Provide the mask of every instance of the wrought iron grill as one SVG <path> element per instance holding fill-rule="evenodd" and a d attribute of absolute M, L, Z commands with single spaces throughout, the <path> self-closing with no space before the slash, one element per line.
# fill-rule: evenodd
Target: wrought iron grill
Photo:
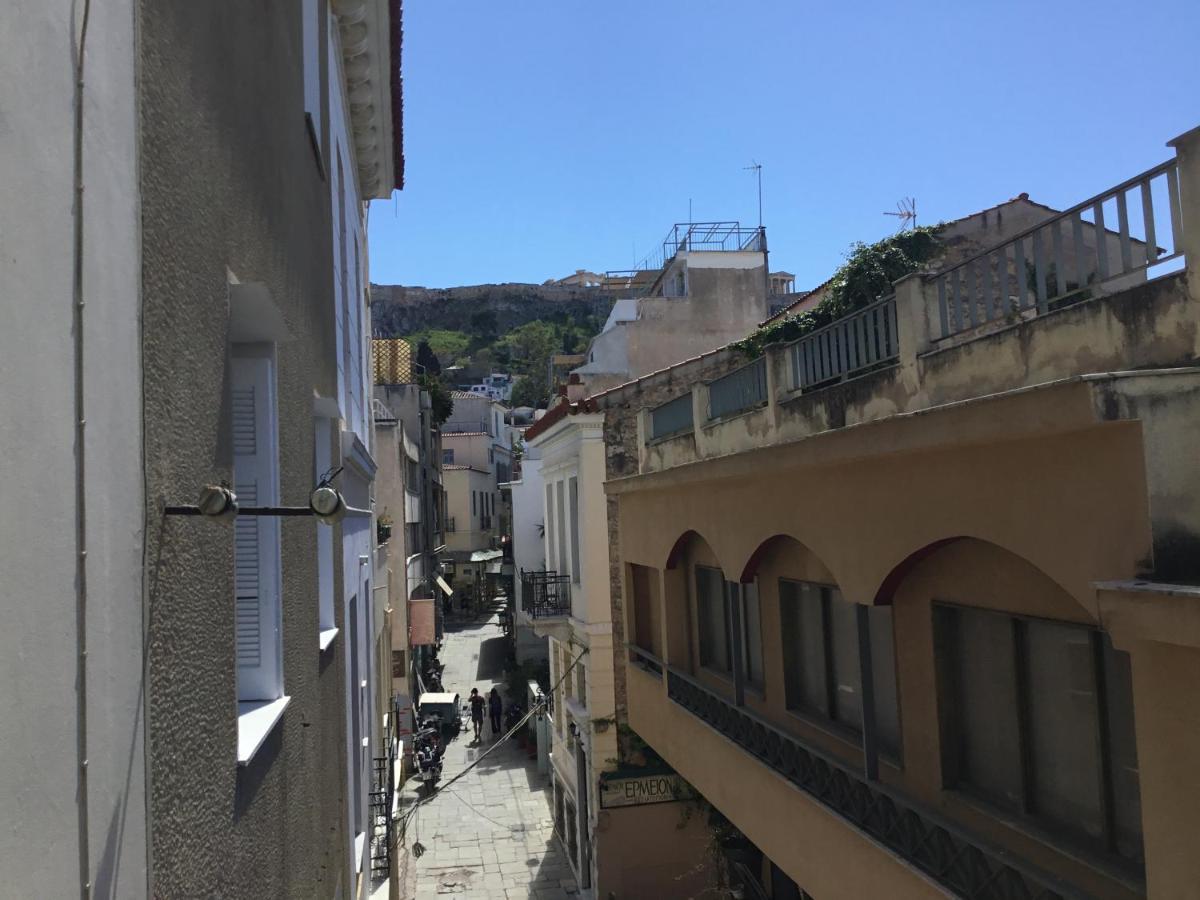
<path fill-rule="evenodd" d="M 690 391 L 653 409 L 650 414 L 651 426 L 651 439 L 657 439 L 690 431 L 693 427 L 693 411 L 692 394 Z"/>
<path fill-rule="evenodd" d="M 709 384 L 709 419 L 715 419 L 756 408 L 765 404 L 767 399 L 766 359 L 761 357 L 755 361 L 732 372 L 714 381 Z"/>
<path fill-rule="evenodd" d="M 371 837 L 371 875 L 376 878 L 386 878 L 390 876 L 391 868 L 392 824 L 391 811 L 393 796 L 393 782 L 394 762 L 390 753 L 391 739 L 390 730 L 387 736 L 389 751 L 387 756 L 374 758 L 374 771 L 373 788 L 370 793 Z"/>
<path fill-rule="evenodd" d="M 895 296 L 879 301 L 807 335 L 792 345 L 790 350 L 793 388 L 802 389 L 825 382 L 843 379 L 899 357 L 899 348 Z"/>
<path fill-rule="evenodd" d="M 1016 320 L 1037 315 L 1089 298 L 1094 289 L 1111 280 L 1137 274 L 1181 256 L 1182 221 L 1177 160 L 1171 159 L 1042 223 L 936 276 L 941 338 L 997 320 Z M 1158 244 L 1169 237 L 1169 247 Z"/>
<path fill-rule="evenodd" d="M 532 618 L 543 618 L 569 615 L 571 609 L 570 576 L 566 574 L 561 575 L 552 570 L 538 571 L 522 571 L 522 610 Z"/>
<path fill-rule="evenodd" d="M 819 754 L 741 707 L 736 707 L 676 669 L 668 668 L 668 697 L 790 781 L 805 792 L 961 897 L 971 900 L 1083 900 L 1081 896 L 1052 877 L 1011 861 L 1007 854 L 965 834 L 952 825 Z"/>

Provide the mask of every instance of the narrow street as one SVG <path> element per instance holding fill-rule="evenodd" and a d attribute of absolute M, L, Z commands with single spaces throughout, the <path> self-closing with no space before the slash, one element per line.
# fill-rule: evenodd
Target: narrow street
<path fill-rule="evenodd" d="M 575 880 L 553 830 L 548 775 L 538 774 L 535 760 L 512 739 L 492 753 L 463 778 L 420 807 L 410 823 L 405 842 L 405 895 L 421 900 L 449 895 L 504 900 L 557 900 L 578 895 Z M 441 659 L 445 666 L 442 676 L 446 691 L 461 693 L 464 704 L 473 686 L 486 696 L 494 684 L 502 690 L 505 644 L 495 609 L 471 621 L 448 621 Z M 470 726 L 447 743 L 441 784 L 446 783 L 487 750 L 494 740 L 485 721 L 482 741 L 474 743 Z M 419 780 L 411 779 L 403 786 L 402 817 L 419 795 Z M 416 841 L 425 848 L 418 858 L 411 851 Z"/>

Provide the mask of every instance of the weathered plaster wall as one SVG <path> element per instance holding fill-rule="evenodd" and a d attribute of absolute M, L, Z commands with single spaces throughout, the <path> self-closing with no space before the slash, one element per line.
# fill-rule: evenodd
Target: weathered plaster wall
<path fill-rule="evenodd" d="M 80 783 L 77 750 L 79 637 L 86 637 L 87 877 L 95 897 L 144 897 L 147 893 L 141 574 L 143 533 L 139 322 L 140 290 L 135 71 L 135 4 L 127 0 L 92 5 L 86 49 L 83 125 L 83 330 L 87 561 L 86 629 L 80 636 L 77 617 L 73 294 L 72 290 L 74 98 L 73 37 L 78 31 L 78 5 L 62 0 L 16 0 L 6 4 L 0 38 L 0 82 L 6 87 L 0 149 L 5 175 L 0 181 L 0 313 L 0 445 L 8 450 L 3 478 L 7 514 L 0 521 L 0 602 L 6 613 L 0 637 L 0 733 L 0 790 L 7 826 L 0 831 L 1 892 L 15 897 L 74 896 L 80 891 Z"/>
<path fill-rule="evenodd" d="M 284 503 L 303 503 L 313 483 L 313 395 L 336 396 L 335 351 L 328 286 L 331 276 L 329 189 L 318 169 L 304 124 L 299 5 L 141 3 L 142 167 L 144 262 L 148 545 L 148 622 L 151 672 L 149 719 L 152 752 L 155 895 L 163 896 L 213 895 L 247 897 L 350 894 L 346 857 L 343 653 L 346 624 L 338 605 L 339 637 L 323 655 L 317 648 L 316 522 L 292 517 L 282 522 L 282 633 L 284 688 L 292 703 L 249 766 L 238 768 L 236 757 L 232 528 L 224 524 L 161 515 L 161 504 L 193 502 L 200 484 L 230 478 L 227 267 L 243 280 L 266 284 L 294 339 L 277 347 L 281 496 Z M 334 582 L 344 580 L 339 553 Z"/>

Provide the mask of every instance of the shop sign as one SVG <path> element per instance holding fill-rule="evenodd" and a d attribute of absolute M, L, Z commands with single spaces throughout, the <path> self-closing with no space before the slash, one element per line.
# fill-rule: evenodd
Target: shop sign
<path fill-rule="evenodd" d="M 601 783 L 600 808 L 613 808 L 644 805 L 676 801 L 691 798 L 691 793 L 686 784 L 678 775 L 673 773 L 608 779 Z"/>

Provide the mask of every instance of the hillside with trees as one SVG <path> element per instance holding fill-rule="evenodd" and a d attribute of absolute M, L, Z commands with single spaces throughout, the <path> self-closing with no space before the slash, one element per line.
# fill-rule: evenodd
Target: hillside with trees
<path fill-rule="evenodd" d="M 544 285 L 506 284 L 441 289 L 372 285 L 372 312 L 376 337 L 404 337 L 413 344 L 427 369 L 432 361 L 424 354 L 433 353 L 444 384 L 456 385 L 476 382 L 489 372 L 509 372 L 517 376 L 512 399 L 513 405 L 537 405 L 549 398 L 548 367 L 552 354 L 584 352 L 591 338 L 599 332 L 612 304 L 611 296 L 596 289 L 567 288 Z"/>

